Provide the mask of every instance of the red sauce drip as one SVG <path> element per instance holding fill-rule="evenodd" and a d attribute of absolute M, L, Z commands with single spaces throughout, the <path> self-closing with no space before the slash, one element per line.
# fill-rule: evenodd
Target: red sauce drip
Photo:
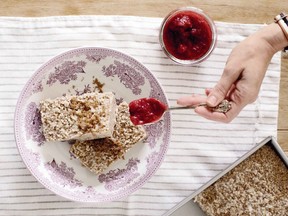
<path fill-rule="evenodd" d="M 192 11 L 181 11 L 170 18 L 166 23 L 163 30 L 163 41 L 168 52 L 175 57 L 182 60 L 196 60 L 200 58 L 207 53 L 212 43 L 212 31 L 210 26 L 207 20 L 203 16 L 196 13 Z"/>
<path fill-rule="evenodd" d="M 141 125 L 155 122 L 160 119 L 165 111 L 167 110 L 167 106 L 158 100 L 154 98 L 143 98 L 138 100 L 132 101 L 129 105 L 130 118 L 133 124 L 136 125 Z"/>

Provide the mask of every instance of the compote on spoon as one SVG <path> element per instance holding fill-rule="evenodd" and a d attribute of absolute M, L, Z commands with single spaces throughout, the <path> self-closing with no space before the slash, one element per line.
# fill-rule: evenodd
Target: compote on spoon
<path fill-rule="evenodd" d="M 154 98 L 142 98 L 130 102 L 129 105 L 130 118 L 133 124 L 136 125 L 141 125 L 154 123 L 161 119 L 165 112 L 174 110 L 183 109 L 195 109 L 196 107 L 203 106 L 207 107 L 213 111 L 214 112 L 226 113 L 227 112 L 231 109 L 231 103 L 227 100 L 223 100 L 218 106 L 214 107 L 210 107 L 205 103 L 201 103 L 193 106 L 177 107 L 168 107 L 160 101 Z"/>

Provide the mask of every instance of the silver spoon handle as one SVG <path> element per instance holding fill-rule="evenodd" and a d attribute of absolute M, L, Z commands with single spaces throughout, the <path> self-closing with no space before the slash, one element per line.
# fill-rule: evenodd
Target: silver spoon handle
<path fill-rule="evenodd" d="M 169 111 L 184 109 L 195 109 L 195 108 L 200 106 L 204 106 L 210 109 L 214 112 L 226 113 L 227 112 L 231 109 L 231 101 L 230 103 L 227 99 L 223 100 L 220 104 L 215 107 L 210 107 L 205 103 L 201 103 L 193 106 L 175 107 L 171 107 L 166 110 Z"/>
<path fill-rule="evenodd" d="M 206 103 L 202 103 L 200 104 L 199 104 L 192 106 L 177 107 L 169 107 L 167 111 L 174 110 L 189 109 L 194 109 L 200 106 L 207 106 L 207 104 Z"/>

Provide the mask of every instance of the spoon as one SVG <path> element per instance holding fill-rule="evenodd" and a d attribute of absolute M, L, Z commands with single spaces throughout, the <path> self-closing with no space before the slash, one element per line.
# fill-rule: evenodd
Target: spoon
<path fill-rule="evenodd" d="M 197 105 L 192 106 L 176 107 L 171 107 L 166 110 L 167 111 L 179 110 L 184 109 L 194 109 L 201 106 L 205 106 L 206 107 L 214 112 L 226 113 L 227 112 L 231 109 L 231 104 L 228 100 L 224 99 L 226 100 L 223 100 L 220 104 L 215 107 L 211 107 L 209 106 L 205 103 L 195 104 Z"/>
<path fill-rule="evenodd" d="M 165 104 L 154 98 L 142 98 L 130 102 L 129 105 L 130 119 L 134 125 L 141 125 L 154 123 L 160 120 L 165 113 L 169 111 L 171 111 L 183 109 L 194 109 L 200 106 L 204 106 L 210 109 L 214 112 L 226 113 L 227 112 L 231 109 L 231 103 L 227 100 L 223 100 L 218 106 L 214 107 L 210 107 L 205 103 L 201 103 L 193 106 L 175 107 L 167 107 Z"/>

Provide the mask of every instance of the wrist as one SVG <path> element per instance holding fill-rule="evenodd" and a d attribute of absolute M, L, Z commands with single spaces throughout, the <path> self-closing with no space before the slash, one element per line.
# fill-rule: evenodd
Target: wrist
<path fill-rule="evenodd" d="M 265 61 L 270 61 L 274 54 L 279 51 L 281 50 L 288 45 L 288 42 L 280 27 L 279 27 L 277 23 L 272 23 L 262 28 L 253 34 L 251 35 L 246 39 L 248 43 L 247 44 L 255 53 L 256 49 L 259 56 L 260 54 Z"/>
<path fill-rule="evenodd" d="M 266 41 L 269 45 L 271 49 L 271 51 L 274 54 L 279 51 L 284 49 L 287 45 L 288 47 L 288 40 L 285 35 L 283 31 L 280 26 L 276 23 L 273 23 L 265 27 L 260 31 L 259 32 L 260 37 Z"/>

